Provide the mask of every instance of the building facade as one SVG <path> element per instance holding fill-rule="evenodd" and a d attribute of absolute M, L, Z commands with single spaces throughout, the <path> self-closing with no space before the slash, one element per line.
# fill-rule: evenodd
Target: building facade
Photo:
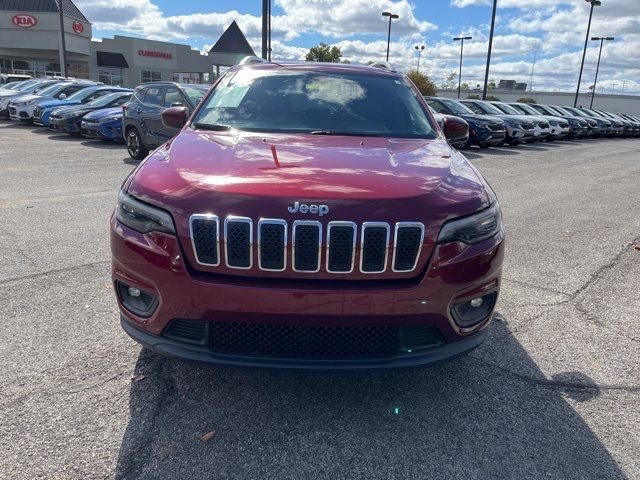
<path fill-rule="evenodd" d="M 60 54 L 62 46 L 58 5 L 57 0 L 0 0 L 0 73 L 28 74 L 34 76 L 61 75 Z M 90 45 L 92 33 L 91 24 L 70 0 L 62 0 L 67 70 L 67 75 L 79 78 L 89 78 Z"/>

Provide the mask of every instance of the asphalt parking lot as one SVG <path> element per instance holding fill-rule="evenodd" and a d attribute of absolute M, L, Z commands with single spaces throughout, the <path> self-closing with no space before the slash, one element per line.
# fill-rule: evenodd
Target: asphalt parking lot
<path fill-rule="evenodd" d="M 142 350 L 121 331 L 111 283 L 108 220 L 119 185 L 135 165 L 122 146 L 52 134 L 44 130 L 0 121 L 0 300 L 0 376 L 0 478 L 5 479 L 343 479 L 503 479 L 640 479 L 640 335 L 637 328 L 640 304 L 640 141 L 636 139 L 589 140 L 465 151 L 495 188 L 503 206 L 508 239 L 503 288 L 488 342 L 468 356 L 427 369 L 388 373 L 315 374 L 213 369 L 178 363 Z M 213 430 L 213 437 L 206 444 L 198 438 Z"/>

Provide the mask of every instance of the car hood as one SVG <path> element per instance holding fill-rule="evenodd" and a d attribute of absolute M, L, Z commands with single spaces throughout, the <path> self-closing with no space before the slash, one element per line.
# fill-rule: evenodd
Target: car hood
<path fill-rule="evenodd" d="M 521 115 L 501 114 L 495 114 L 494 116 L 499 118 L 504 121 L 508 123 L 525 122 L 532 122 L 533 120 L 526 115 Z"/>
<path fill-rule="evenodd" d="M 109 116 L 119 115 L 122 116 L 122 107 L 111 107 L 107 108 L 103 108 L 98 110 L 92 111 L 85 116 L 86 119 L 93 119 L 93 120 Z"/>
<path fill-rule="evenodd" d="M 186 129 L 172 141 L 161 147 L 145 161 L 132 178 L 128 191 L 138 198 L 184 215 L 217 207 L 221 214 L 248 215 L 246 204 L 260 211 L 260 215 L 281 215 L 293 201 L 308 202 L 327 201 L 344 207 L 344 218 L 338 213 L 334 220 L 360 216 L 370 219 L 395 217 L 396 221 L 443 218 L 469 214 L 489 205 L 492 200 L 492 193 L 482 177 L 460 153 L 450 148 L 442 136 L 435 140 L 275 134 L 260 134 L 194 131 Z M 347 213 L 352 207 L 359 212 Z"/>
<path fill-rule="evenodd" d="M 64 106 L 77 105 L 81 103 L 79 101 L 61 100 L 55 99 L 51 99 L 40 103 L 40 107 L 47 108 L 59 106 Z"/>
<path fill-rule="evenodd" d="M 502 119 L 497 116 L 490 115 L 468 114 L 457 114 L 455 115 L 468 121 L 482 124 L 486 124 L 500 122 Z"/>
<path fill-rule="evenodd" d="M 78 105 L 62 106 L 55 109 L 51 114 L 58 115 L 62 113 L 77 115 L 81 115 L 90 112 L 98 107 L 86 106 L 88 105 L 76 104 Z"/>
<path fill-rule="evenodd" d="M 20 91 L 14 90 L 0 90 L 0 98 L 3 97 L 9 97 L 21 95 L 25 95 L 25 93 Z"/>

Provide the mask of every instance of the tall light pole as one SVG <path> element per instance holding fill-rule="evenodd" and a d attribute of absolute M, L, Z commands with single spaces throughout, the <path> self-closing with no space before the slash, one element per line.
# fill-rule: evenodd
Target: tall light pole
<path fill-rule="evenodd" d="M 388 17 L 389 17 L 388 30 L 388 39 L 387 44 L 386 59 L 388 62 L 389 58 L 390 38 L 391 28 L 391 23 L 393 19 L 398 19 L 399 15 L 384 11 L 381 16 Z"/>
<path fill-rule="evenodd" d="M 61 74 L 63 77 L 67 77 L 66 56 L 66 43 L 64 27 L 64 20 L 63 11 L 62 0 L 58 0 L 59 17 L 60 29 L 61 40 L 60 49 L 60 60 Z"/>
<path fill-rule="evenodd" d="M 594 97 L 596 88 L 600 62 L 601 58 L 602 50 L 604 41 L 613 41 L 615 37 L 592 37 L 591 40 L 594 41 L 600 41 L 600 46 L 595 78 L 591 97 L 590 108 L 594 107 L 593 106 Z"/>
<path fill-rule="evenodd" d="M 485 77 L 482 100 L 486 100 L 487 93 L 489 72 L 491 55 L 493 38 L 494 34 L 495 24 L 496 11 L 497 7 L 497 0 L 493 0 L 492 20 L 491 21 L 490 33 L 488 49 L 487 60 L 485 73 Z"/>
<path fill-rule="evenodd" d="M 419 74 L 420 61 L 422 50 L 423 52 L 426 47 L 424 45 L 420 45 L 420 46 L 417 45 L 414 47 L 417 52 L 418 52 L 418 56 L 417 71 Z"/>
<path fill-rule="evenodd" d="M 577 105 L 580 88 L 581 80 L 583 72 L 584 63 L 586 55 L 587 46 L 589 38 L 590 29 L 594 6 L 601 6 L 601 0 L 584 0 L 591 4 L 589 17 L 587 30 L 585 38 L 584 48 L 583 53 L 578 81 L 574 102 L 574 107 L 578 106 Z"/>
<path fill-rule="evenodd" d="M 464 41 L 472 39 L 472 37 L 470 36 L 461 37 L 463 36 L 460 37 L 455 37 L 454 36 L 453 41 L 461 41 L 460 57 L 459 70 L 459 76 L 457 98 L 460 98 L 461 90 L 461 79 L 462 67 L 463 55 Z"/>
<path fill-rule="evenodd" d="M 625 94 L 624 93 L 625 84 L 626 84 L 628 80 L 623 80 L 622 83 L 622 89 L 621 94 Z"/>

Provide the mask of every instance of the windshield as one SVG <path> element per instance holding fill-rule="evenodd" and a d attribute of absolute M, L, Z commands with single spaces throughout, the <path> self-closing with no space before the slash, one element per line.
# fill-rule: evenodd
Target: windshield
<path fill-rule="evenodd" d="M 112 102 L 124 96 L 122 103 L 123 103 L 130 98 L 131 94 L 130 92 L 115 92 L 100 97 L 93 100 L 86 105 L 101 107 L 109 105 Z"/>
<path fill-rule="evenodd" d="M 516 108 L 518 107 L 526 113 L 535 115 L 539 114 L 532 106 L 524 104 L 518 104 L 518 105 L 513 108 Z"/>
<path fill-rule="evenodd" d="M 194 105 L 198 105 L 200 101 L 208 91 L 208 87 L 200 87 L 188 85 L 184 85 L 186 86 L 182 86 L 182 89 Z"/>
<path fill-rule="evenodd" d="M 242 69 L 227 74 L 213 91 L 204 101 L 193 122 L 195 128 L 220 125 L 243 130 L 270 132 L 298 132 L 321 134 L 379 136 L 413 138 L 435 138 L 435 130 L 412 88 L 405 80 L 397 77 L 355 73 L 310 71 L 295 68 L 287 70 L 269 71 L 254 69 Z"/>
<path fill-rule="evenodd" d="M 71 85 L 68 83 L 56 83 L 54 84 L 49 86 L 37 92 L 39 94 L 37 95 L 46 96 L 51 96 L 58 92 L 60 90 L 69 85 Z"/>
<path fill-rule="evenodd" d="M 39 84 L 40 83 L 36 80 L 27 80 L 29 81 L 21 82 L 19 86 L 15 86 L 13 90 L 18 90 L 23 92 L 30 91 L 36 89 Z"/>
<path fill-rule="evenodd" d="M 474 114 L 473 110 L 468 107 L 457 101 L 444 99 L 437 99 L 440 101 L 450 110 L 455 114 Z"/>
<path fill-rule="evenodd" d="M 505 112 L 503 112 L 499 109 L 493 105 L 485 101 L 475 101 L 477 102 L 473 102 L 484 112 L 490 114 L 496 114 L 501 115 Z"/>
<path fill-rule="evenodd" d="M 85 87 L 75 92 L 67 97 L 66 100 L 75 101 L 73 100 L 81 101 L 93 93 L 98 89 L 94 88 L 89 88 Z"/>
<path fill-rule="evenodd" d="M 506 104 L 500 103 L 494 103 L 496 104 L 491 104 L 493 105 L 500 110 L 505 113 L 513 115 L 520 115 L 527 112 L 517 110 L 511 106 Z"/>

